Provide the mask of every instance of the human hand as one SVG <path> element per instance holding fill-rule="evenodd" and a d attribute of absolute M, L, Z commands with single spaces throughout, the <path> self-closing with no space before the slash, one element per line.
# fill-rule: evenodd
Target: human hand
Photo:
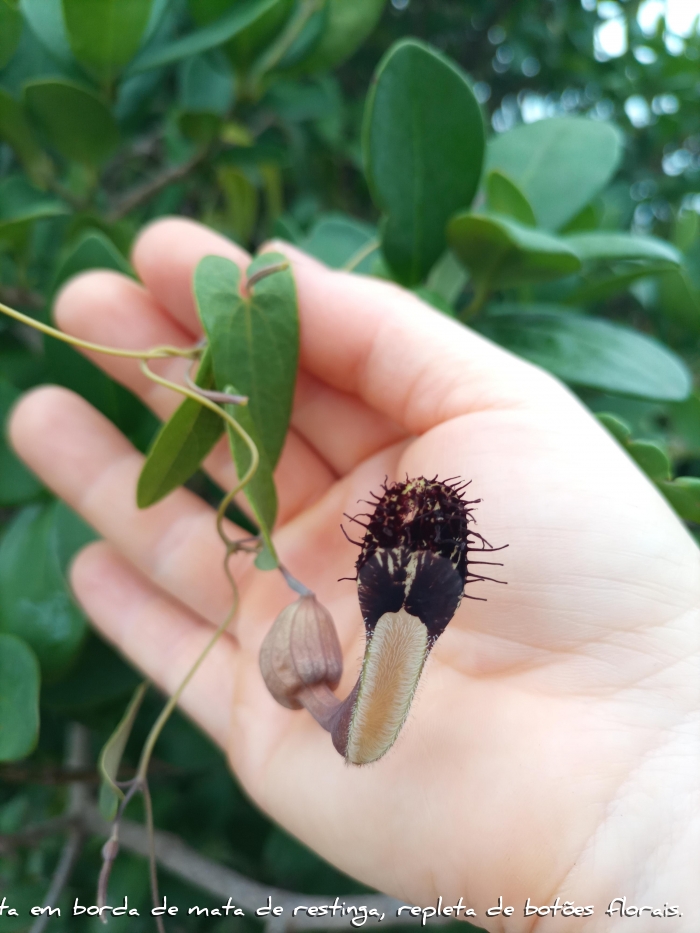
<path fill-rule="evenodd" d="M 384 891 L 420 904 L 465 898 L 488 929 L 531 930 L 520 904 L 552 904 L 554 897 L 597 906 L 594 917 L 577 921 L 579 931 L 613 930 L 618 922 L 603 914 L 612 898 L 626 894 L 628 904 L 680 904 L 683 919 L 654 920 L 651 930 L 697 931 L 700 915 L 696 880 L 700 873 L 700 626 L 699 549 L 655 489 L 570 393 L 549 376 L 430 309 L 392 284 L 327 269 L 283 244 L 275 244 L 291 258 L 298 288 L 301 324 L 301 367 L 292 426 L 276 476 L 281 503 L 276 545 L 284 564 L 316 593 L 335 618 L 346 662 L 340 696 L 353 686 L 365 644 L 355 585 L 337 579 L 352 575 L 357 550 L 343 537 L 338 523 L 386 477 L 471 478 L 479 530 L 495 545 L 508 543 L 501 575 L 509 586 L 481 583 L 469 589 L 488 602 L 465 601 L 430 655 L 407 724 L 389 755 L 372 766 L 348 768 L 308 712 L 282 709 L 268 694 L 258 668 L 258 649 L 275 616 L 293 598 L 279 574 L 261 573 L 241 554 L 231 562 L 242 595 L 238 618 L 186 690 L 181 706 L 223 747 L 250 797 L 284 826 L 341 869 Z M 77 396 L 58 388 L 41 388 L 24 397 L 13 414 L 10 437 L 24 460 L 105 538 L 78 555 L 71 576 L 76 596 L 103 634 L 166 691 L 173 692 L 232 601 L 212 509 L 184 489 L 144 512 L 135 507 L 135 486 L 143 458 L 112 425 Z M 118 347 L 145 348 L 159 344 L 191 345 L 200 334 L 190 286 L 198 259 L 213 252 L 247 265 L 243 250 L 188 220 L 166 220 L 147 228 L 135 247 L 134 262 L 144 286 L 111 272 L 90 272 L 68 283 L 55 306 L 59 326 L 78 337 Z M 146 380 L 134 361 L 101 357 L 94 360 L 165 418 L 181 400 Z M 224 489 L 235 482 L 227 449 L 219 445 L 205 466 Z M 509 920 L 482 916 L 500 895 L 517 910 Z M 183 362 L 167 361 L 159 371 L 181 379 Z M 561 921 L 539 919 L 537 929 L 561 930 Z"/>

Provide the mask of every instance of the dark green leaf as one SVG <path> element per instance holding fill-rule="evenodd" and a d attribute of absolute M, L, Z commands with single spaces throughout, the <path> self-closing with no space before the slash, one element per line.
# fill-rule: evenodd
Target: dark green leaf
<path fill-rule="evenodd" d="M 453 218 L 448 225 L 448 237 L 451 248 L 467 267 L 475 281 L 488 283 L 490 287 L 505 287 L 567 276 L 580 269 L 580 260 L 564 241 L 544 232 L 525 226 L 501 216 L 464 213 Z"/>
<path fill-rule="evenodd" d="M 560 117 L 523 125 L 492 138 L 488 145 L 486 162 L 489 169 L 499 169 L 517 184 L 532 206 L 539 225 L 551 230 L 559 229 L 578 214 L 598 192 L 608 184 L 618 167 L 622 150 L 622 134 L 611 124 L 582 117 Z"/>
<path fill-rule="evenodd" d="M 240 274 L 237 265 L 226 259 L 209 255 L 200 261 L 195 272 L 194 288 L 199 314 L 211 349 L 217 389 L 224 391 L 232 389 L 250 399 L 247 406 L 229 407 L 230 412 L 252 436 L 260 452 L 260 468 L 246 491 L 259 525 L 268 534 L 277 512 L 272 473 L 281 453 L 290 420 L 298 357 L 298 322 L 295 285 L 291 271 L 286 267 L 257 280 L 247 298 L 240 295 Z M 248 269 L 248 277 L 261 270 L 288 262 L 280 254 L 266 253 L 255 260 Z M 243 474 L 250 462 L 248 450 L 236 435 L 231 442 L 239 476 Z"/>
<path fill-rule="evenodd" d="M 500 171 L 495 169 L 488 173 L 486 184 L 487 202 L 489 211 L 508 216 L 525 225 L 533 227 L 536 225 L 536 220 L 531 206 L 522 192 L 513 181 Z"/>
<path fill-rule="evenodd" d="M 224 420 L 212 410 L 188 398 L 184 400 L 175 412 L 159 431 L 150 449 L 139 478 L 137 489 L 137 503 L 140 508 L 145 508 L 155 503 L 186 482 L 196 471 L 224 432 Z M 195 380 L 196 384 L 205 389 L 214 389 L 214 375 L 211 360 L 211 354 L 208 349 L 203 355 Z"/>
<path fill-rule="evenodd" d="M 11 761 L 23 758 L 32 751 L 37 741 L 39 726 L 39 711 L 38 706 L 40 679 L 39 666 L 32 650 L 22 639 L 10 634 L 0 633 L 0 761 Z"/>
<path fill-rule="evenodd" d="M 632 432 L 630 426 L 625 422 L 616 416 L 610 413 L 605 412 L 597 414 L 597 418 L 616 439 L 620 443 L 625 446 L 630 437 Z"/>
<path fill-rule="evenodd" d="M 20 395 L 19 391 L 7 381 L 0 379 L 0 441 L 0 506 L 17 505 L 36 497 L 42 491 L 42 486 L 36 478 L 21 462 L 10 449 L 5 439 L 5 422 L 10 409 Z"/>
<path fill-rule="evenodd" d="M 31 179 L 36 183 L 43 184 L 50 177 L 51 171 L 50 161 L 40 148 L 28 123 L 20 103 L 7 92 L 0 88 L 0 138 L 10 145 L 25 168 Z"/>
<path fill-rule="evenodd" d="M 686 267 L 666 272 L 659 276 L 658 283 L 658 303 L 661 310 L 668 319 L 696 333 L 700 332 L 700 290 L 696 286 L 688 272 Z"/>
<path fill-rule="evenodd" d="M 64 157 L 96 168 L 112 153 L 119 143 L 119 134 L 115 120 L 104 102 L 93 92 L 67 79 L 45 79 L 27 83 L 24 89 L 26 106 L 41 128 L 50 144 Z"/>
<path fill-rule="evenodd" d="M 650 236 L 636 236 L 620 232 L 597 231 L 568 235 L 562 239 L 578 256 L 582 262 L 617 262 L 626 260 L 652 263 L 656 266 L 663 264 L 669 267 L 678 267 L 682 261 L 681 253 L 671 244 L 663 240 Z"/>
<path fill-rule="evenodd" d="M 68 279 L 84 271 L 91 269 L 109 269 L 133 276 L 133 270 L 127 259 L 120 252 L 111 240 L 101 230 L 86 230 L 72 247 L 59 266 L 54 279 L 53 288 L 56 289 L 63 285 Z"/>
<path fill-rule="evenodd" d="M 101 751 L 99 759 L 99 768 L 102 778 L 99 795 L 99 809 L 104 819 L 111 822 L 116 816 L 120 800 L 124 799 L 124 794 L 116 784 L 119 769 L 125 749 L 142 702 L 149 685 L 146 680 L 137 688 L 129 703 L 121 720 Z"/>
<path fill-rule="evenodd" d="M 560 313 L 545 306 L 537 306 L 532 310 L 524 309 L 517 313 L 493 314 L 478 328 L 496 342 L 553 373 L 564 381 L 613 393 L 660 400 L 678 401 L 686 398 L 692 389 L 692 378 L 684 363 L 666 347 L 655 340 L 632 329 L 598 319 L 582 316 L 569 311 Z"/>
<path fill-rule="evenodd" d="M 57 521 L 61 514 L 57 512 L 57 503 L 44 508 L 30 507 L 20 512 L 10 525 L 0 545 L 0 630 L 16 635 L 27 641 L 36 653 L 45 675 L 57 675 L 67 668 L 80 646 L 86 630 L 85 620 L 69 594 L 59 557 Z"/>
<path fill-rule="evenodd" d="M 109 81 L 129 62 L 138 50 L 149 20 L 153 0 L 62 0 L 63 12 L 71 46 L 75 57 L 102 80 Z"/>
<path fill-rule="evenodd" d="M 33 221 L 63 214 L 67 212 L 66 206 L 56 198 L 38 190 L 28 183 L 22 175 L 13 175 L 0 182 L 0 239 L 12 239 L 19 233 L 28 228 Z"/>
<path fill-rule="evenodd" d="M 145 52 L 137 57 L 129 69 L 130 75 L 173 63 L 220 46 L 254 23 L 280 1 L 278 0 L 241 0 L 226 13 L 218 19 L 203 27 L 164 46 Z"/>
<path fill-rule="evenodd" d="M 381 61 L 367 100 L 363 130 L 363 154 L 366 177 L 376 205 L 387 216 L 382 235 L 382 248 L 390 267 L 401 282 L 410 285 L 421 283 L 445 248 L 445 226 L 450 216 L 470 205 L 479 183 L 484 149 L 484 128 L 480 109 L 467 78 L 455 64 L 430 47 L 411 39 L 396 43 Z"/>
<path fill-rule="evenodd" d="M 4 68 L 13 56 L 18 46 L 22 29 L 22 17 L 18 10 L 7 0 L 0 0 L 0 69 Z"/>
<path fill-rule="evenodd" d="M 334 68 L 351 56 L 376 26 L 385 5 L 385 0 L 327 0 L 325 21 L 321 36 L 310 55 L 302 61 L 304 71 L 319 71 Z"/>
<path fill-rule="evenodd" d="M 667 262 L 658 263 L 648 262 L 629 262 L 618 264 L 615 270 L 609 273 L 597 274 L 589 273 L 581 278 L 581 284 L 566 295 L 566 302 L 578 305 L 586 304 L 602 300 L 627 289 L 635 282 L 641 279 L 657 275 L 665 276 L 669 266 Z"/>
<path fill-rule="evenodd" d="M 321 217 L 315 224 L 302 244 L 303 249 L 332 268 L 341 268 L 352 263 L 357 257 L 361 260 L 353 269 L 358 272 L 370 272 L 371 261 L 375 251 L 368 252 L 365 258 L 360 258 L 369 245 L 375 242 L 377 250 L 379 247 L 376 229 L 370 225 L 341 214 L 330 214 Z"/>
<path fill-rule="evenodd" d="M 659 482 L 671 479 L 671 466 L 668 456 L 658 445 L 650 441 L 639 440 L 627 442 L 626 448 L 629 454 L 646 474 L 653 480 Z"/>
<path fill-rule="evenodd" d="M 678 514 L 685 520 L 700 523 L 700 479 L 693 477 L 680 477 L 671 482 L 664 481 L 657 483 L 658 487 Z"/>

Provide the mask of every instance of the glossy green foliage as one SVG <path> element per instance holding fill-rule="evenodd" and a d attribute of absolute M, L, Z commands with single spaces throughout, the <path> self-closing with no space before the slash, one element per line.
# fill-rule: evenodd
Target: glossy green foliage
<path fill-rule="evenodd" d="M 541 306 L 512 308 L 497 305 L 480 327 L 483 333 L 510 350 L 546 369 L 563 380 L 573 384 L 642 398 L 675 401 L 686 399 L 692 389 L 692 378 L 686 366 L 678 357 L 659 342 L 630 328 L 599 319 Z"/>
<path fill-rule="evenodd" d="M 326 14 L 321 33 L 310 54 L 302 62 L 305 71 L 316 71 L 336 67 L 347 59 L 375 28 L 387 0 L 326 0 Z"/>
<path fill-rule="evenodd" d="M 119 142 L 119 134 L 116 122 L 108 107 L 96 93 L 74 82 L 63 79 L 45 79 L 28 83 L 25 87 L 24 96 L 26 106 L 50 145 L 65 158 L 93 167 L 99 166 L 115 149 Z"/>
<path fill-rule="evenodd" d="M 4 242 L 14 245 L 24 242 L 33 222 L 67 213 L 67 206 L 54 196 L 38 190 L 21 175 L 13 175 L 0 182 L 0 243 Z"/>
<path fill-rule="evenodd" d="M 0 0 L 0 69 L 4 68 L 16 52 L 20 38 L 23 24 L 21 15 L 19 11 L 11 0 Z"/>
<path fill-rule="evenodd" d="M 574 117 L 561 117 L 520 126 L 492 138 L 487 149 L 486 167 L 500 170 L 519 187 L 533 208 L 539 226 L 556 231 L 575 217 L 610 181 L 619 165 L 622 151 L 621 133 L 611 124 Z"/>
<path fill-rule="evenodd" d="M 245 29 L 256 22 L 277 4 L 280 0 L 240 0 L 219 18 L 197 30 L 162 46 L 146 50 L 134 60 L 129 70 L 132 75 L 177 62 L 221 46 L 239 34 Z"/>
<path fill-rule="evenodd" d="M 506 287 L 564 277 L 579 271 L 581 263 L 576 254 L 563 240 L 500 215 L 483 215 L 464 213 L 453 218 L 448 225 L 448 239 L 451 249 L 469 270 L 474 280 L 492 287 Z"/>
<path fill-rule="evenodd" d="M 199 315 L 210 346 L 217 390 L 244 394 L 248 399 L 248 405 L 226 408 L 252 437 L 259 451 L 260 467 L 245 491 L 262 531 L 269 533 L 274 523 L 277 506 L 272 473 L 279 459 L 289 425 L 299 351 L 298 321 L 295 286 L 292 274 L 283 256 L 273 253 L 266 253 L 257 258 L 247 269 L 247 279 L 270 268 L 270 273 L 258 279 L 245 296 L 241 294 L 241 278 L 239 268 L 229 260 L 212 256 L 202 259 L 195 272 L 194 289 Z M 229 428 L 233 452 L 239 476 L 244 474 L 250 463 L 250 453 L 242 440 Z"/>
<path fill-rule="evenodd" d="M 385 216 L 381 239 L 383 252 L 389 265 L 399 281 L 410 286 L 421 282 L 445 249 L 445 225 L 452 214 L 471 205 L 480 179 L 484 146 L 484 128 L 480 109 L 467 78 L 456 65 L 432 48 L 414 40 L 405 40 L 394 45 L 381 61 L 367 100 L 363 132 L 363 154 L 366 176 L 375 203 Z"/>
<path fill-rule="evenodd" d="M 379 247 L 376 228 L 346 216 L 329 214 L 321 217 L 311 229 L 301 245 L 303 249 L 332 268 L 350 268 L 358 272 L 371 272 L 373 260 Z"/>
<path fill-rule="evenodd" d="M 51 167 L 49 159 L 42 151 L 28 122 L 25 114 L 21 105 L 11 94 L 0 88 L 0 138 L 11 146 L 32 180 L 41 184 L 51 175 Z"/>
<path fill-rule="evenodd" d="M 39 693 L 40 677 L 38 663 L 30 647 L 21 638 L 0 631 L 0 761 L 13 761 L 24 757 L 31 752 L 37 740 L 39 727 Z"/>
<path fill-rule="evenodd" d="M 487 206 L 489 211 L 507 216 L 526 226 L 536 226 L 536 219 L 532 208 L 525 196 L 515 183 L 499 170 L 494 169 L 488 173 L 486 184 Z"/>
<path fill-rule="evenodd" d="M 20 396 L 20 392 L 9 382 L 0 378 L 0 506 L 8 506 L 21 504 L 36 497 L 43 488 L 34 475 L 23 465 L 11 450 L 5 438 L 6 422 L 7 416 L 11 408 Z"/>
<path fill-rule="evenodd" d="M 104 819 L 109 821 L 113 820 L 117 814 L 119 803 L 124 797 L 124 793 L 117 785 L 118 774 L 124 753 L 136 719 L 148 687 L 148 682 L 144 682 L 137 688 L 118 725 L 105 744 L 100 754 L 99 765 L 101 780 L 99 795 L 99 808 Z"/>
<path fill-rule="evenodd" d="M 678 249 L 666 241 L 650 236 L 635 236 L 622 232 L 596 231 L 565 236 L 564 241 L 584 263 L 634 261 L 652 263 L 655 268 L 660 267 L 673 268 L 681 265 L 682 257 Z"/>
<path fill-rule="evenodd" d="M 46 507 L 31 506 L 19 513 L 6 532 L 0 544 L 0 630 L 21 637 L 30 645 L 38 657 L 43 672 L 47 677 L 57 676 L 66 670 L 79 648 L 85 633 L 85 621 L 69 592 L 65 574 L 70 557 L 92 535 L 67 508 L 54 503 Z"/>
<path fill-rule="evenodd" d="M 129 62 L 138 50 L 148 24 L 153 0 L 62 0 L 64 17 L 72 50 L 76 58 L 101 80 L 108 82 Z"/>
<path fill-rule="evenodd" d="M 137 489 L 137 504 L 141 509 L 150 506 L 189 480 L 224 432 L 224 423 L 219 414 L 189 398 L 184 400 L 175 412 L 156 435 L 140 474 Z M 207 390 L 215 388 L 214 375 L 211 359 L 211 353 L 208 349 L 203 356 L 194 381 L 199 386 Z"/>

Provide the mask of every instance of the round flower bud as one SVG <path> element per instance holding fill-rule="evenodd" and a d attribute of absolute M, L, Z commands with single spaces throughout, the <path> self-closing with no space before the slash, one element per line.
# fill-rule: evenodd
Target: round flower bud
<path fill-rule="evenodd" d="M 342 657 L 341 648 L 332 618 L 327 609 L 320 604 L 314 595 L 305 595 L 282 610 L 264 640 L 260 652 L 260 667 L 266 686 L 278 703 L 290 709 L 300 709 L 303 705 L 296 697 L 303 689 L 324 684 L 331 690 L 337 687 L 342 674 Z"/>

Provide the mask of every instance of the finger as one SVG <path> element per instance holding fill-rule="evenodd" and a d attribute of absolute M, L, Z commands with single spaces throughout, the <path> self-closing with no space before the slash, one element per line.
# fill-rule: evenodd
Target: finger
<path fill-rule="evenodd" d="M 324 383 L 360 399 L 413 434 L 421 434 L 437 424 L 474 411 L 528 406 L 534 403 L 570 404 L 570 394 L 548 375 L 424 304 L 414 295 L 393 284 L 368 277 L 329 269 L 285 242 L 274 242 L 265 247 L 285 254 L 293 264 L 302 324 L 301 365 Z"/>
<path fill-rule="evenodd" d="M 170 316 L 141 285 L 121 275 L 106 271 L 94 271 L 75 278 L 60 292 L 55 305 L 55 316 L 62 329 L 85 340 L 119 348 L 147 348 L 162 345 L 189 346 L 195 338 Z M 279 509 L 278 522 L 282 523 L 319 498 L 336 478 L 326 463 L 302 438 L 291 433 L 287 440 L 276 473 L 279 492 Z M 111 376 L 140 397 L 162 420 L 166 420 L 181 402 L 183 397 L 147 379 L 136 360 L 88 352 L 87 356 Z M 204 462 L 204 468 L 223 489 L 230 489 L 237 481 L 227 442 L 224 438 Z M 150 364 L 165 378 L 180 384 L 191 365 L 189 361 L 172 359 Z"/>
<path fill-rule="evenodd" d="M 148 578 L 212 623 L 217 624 L 224 618 L 231 605 L 231 589 L 223 571 L 224 546 L 216 533 L 214 511 L 195 495 L 184 489 L 177 490 L 163 501 L 145 510 L 137 509 L 134 493 L 143 458 L 114 426 L 80 397 L 64 389 L 47 387 L 35 390 L 22 398 L 13 411 L 10 423 L 10 438 L 18 453 L 54 492 L 70 504 L 93 527 L 144 572 Z M 244 588 L 251 564 L 246 555 L 237 555 L 231 560 L 231 570 Z"/>
<path fill-rule="evenodd" d="M 182 218 L 167 218 L 156 221 L 144 229 L 136 241 L 132 253 L 132 261 L 139 276 L 147 288 L 180 324 L 192 333 L 197 333 L 201 330 L 194 303 L 192 288 L 192 277 L 197 264 L 204 257 L 211 254 L 231 259 L 244 270 L 252 259 L 247 252 L 226 238 L 193 221 Z"/>
<path fill-rule="evenodd" d="M 191 221 L 172 218 L 151 224 L 139 237 L 133 252 L 133 261 L 142 279 L 158 303 L 192 334 L 200 332 L 192 291 L 192 278 L 197 264 L 204 255 L 213 254 L 224 256 L 244 266 L 251 258 L 224 237 Z M 404 436 L 405 430 L 344 391 L 330 388 L 317 378 L 300 383 L 292 424 L 336 472 L 345 473 L 362 460 Z M 307 324 L 304 318 L 304 308 L 300 306 L 302 349 L 304 344 Z M 91 319 L 99 321 L 100 316 L 92 314 Z"/>
<path fill-rule="evenodd" d="M 79 553 L 71 568 L 71 583 L 78 601 L 103 635 L 166 693 L 173 694 L 213 635 L 211 626 L 165 594 L 145 578 L 107 542 L 96 542 Z M 182 694 L 181 706 L 222 747 L 229 733 L 235 680 L 231 675 L 237 653 L 235 641 L 224 634 Z"/>

